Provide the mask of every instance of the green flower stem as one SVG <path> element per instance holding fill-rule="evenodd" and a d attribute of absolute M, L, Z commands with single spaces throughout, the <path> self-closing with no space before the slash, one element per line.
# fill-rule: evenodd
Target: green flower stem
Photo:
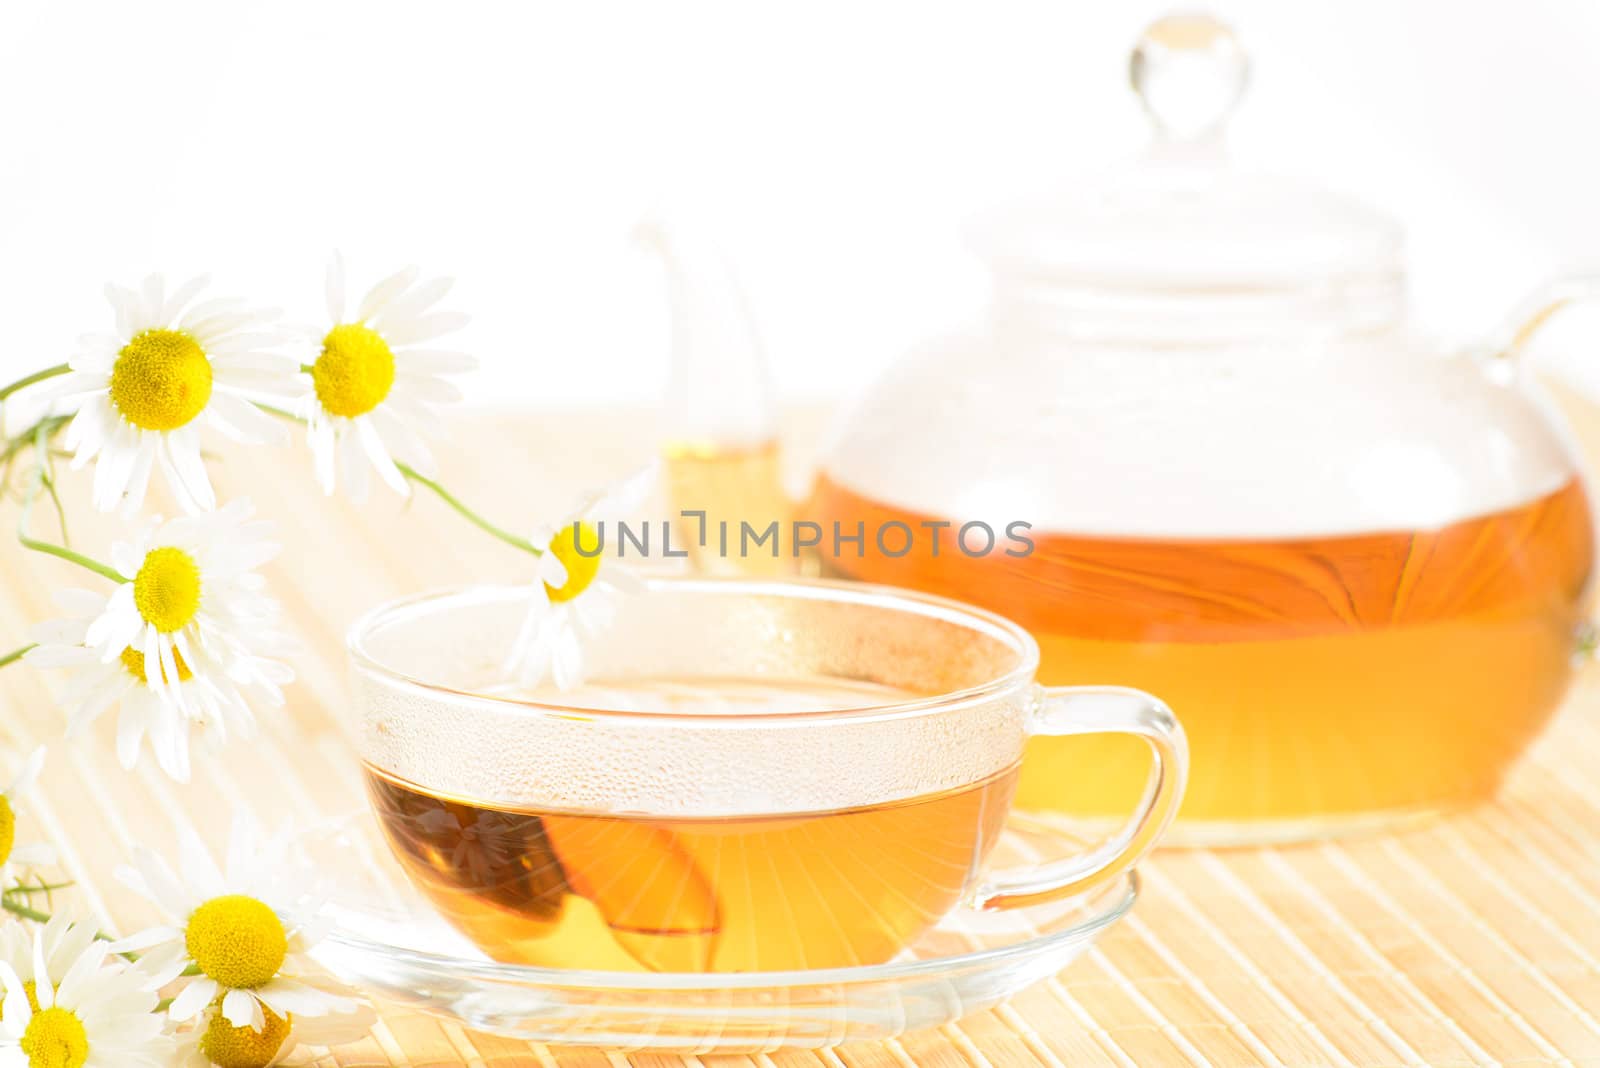
<path fill-rule="evenodd" d="M 37 425 L 35 433 L 35 449 L 38 465 L 38 477 L 41 484 L 48 493 L 57 515 L 62 545 L 70 549 L 71 543 L 65 506 L 58 492 L 54 475 L 54 465 L 49 449 L 50 435 L 54 432 L 44 420 Z"/>
<path fill-rule="evenodd" d="M 41 433 L 45 440 L 49 440 L 72 419 L 72 415 L 53 415 L 42 418 L 32 426 L 5 442 L 4 448 L 0 452 L 0 460 L 9 461 L 26 448 L 38 445 Z"/>
<path fill-rule="evenodd" d="M 131 580 L 110 566 L 59 545 L 31 538 L 24 531 L 19 530 L 19 541 L 26 548 L 62 559 L 76 564 L 119 584 L 127 583 Z"/>
<path fill-rule="evenodd" d="M 110 566 L 62 546 L 32 538 L 27 532 L 35 491 L 24 503 L 18 529 L 18 541 L 26 548 L 74 563 L 119 584 L 132 581 Z"/>
<path fill-rule="evenodd" d="M 4 400 L 14 393 L 38 382 L 67 373 L 71 370 L 70 365 L 66 363 L 62 363 L 31 374 L 0 388 L 0 400 Z"/>
<path fill-rule="evenodd" d="M 536 556 L 542 555 L 542 550 L 536 547 L 527 539 L 514 534 L 492 523 L 471 509 L 436 481 L 420 474 L 407 464 L 397 462 L 396 467 L 408 480 L 428 488 L 456 512 L 485 532 L 511 546 Z"/>
<path fill-rule="evenodd" d="M 17 661 L 28 652 L 35 647 L 34 642 L 7 653 L 0 657 L 0 668 Z"/>
<path fill-rule="evenodd" d="M 0 900 L 0 907 L 18 917 L 40 923 L 48 922 L 51 918 L 50 914 L 32 908 L 8 897 L 4 898 Z"/>
<path fill-rule="evenodd" d="M 486 533 L 508 545 L 535 556 L 542 556 L 542 551 L 527 539 L 510 532 L 486 519 L 468 506 L 438 482 L 421 474 L 409 465 L 396 461 L 396 467 L 407 480 L 423 486 L 431 491 L 457 513 Z M 302 424 L 304 420 L 287 411 L 264 403 L 256 402 L 257 407 L 268 413 L 287 420 Z"/>

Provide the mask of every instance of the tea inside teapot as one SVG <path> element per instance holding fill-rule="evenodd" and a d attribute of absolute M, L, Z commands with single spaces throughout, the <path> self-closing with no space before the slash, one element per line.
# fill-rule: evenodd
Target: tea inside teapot
<path fill-rule="evenodd" d="M 1407 323 L 1401 229 L 1366 205 L 1292 180 L 1238 172 L 1224 153 L 1225 122 L 1248 80 L 1244 53 L 1227 27 L 1198 15 L 1159 20 L 1133 53 L 1133 80 L 1156 126 L 1151 149 L 1138 161 L 983 219 L 974 241 L 994 273 L 987 320 L 916 347 L 863 396 L 838 431 L 798 517 L 865 537 L 819 544 L 814 560 L 824 574 L 935 591 L 993 609 L 1026 625 L 1040 643 L 1045 683 L 1126 685 L 1154 692 L 1173 707 L 1189 734 L 1194 764 L 1178 830 L 1180 840 L 1255 841 L 1339 833 L 1486 798 L 1561 701 L 1587 621 L 1596 542 L 1588 493 L 1563 425 L 1514 357 L 1515 346 L 1561 302 L 1594 287 L 1547 292 L 1497 344 L 1461 351 L 1428 342 Z M 1041 739 L 1030 743 L 1018 796 L 1022 807 L 1075 818 L 1124 810 L 1146 777 L 1145 757 L 1113 740 Z M 873 531 L 955 529 L 974 522 L 1001 532 L 1021 522 L 1031 549 L 1019 554 L 874 538 Z"/>

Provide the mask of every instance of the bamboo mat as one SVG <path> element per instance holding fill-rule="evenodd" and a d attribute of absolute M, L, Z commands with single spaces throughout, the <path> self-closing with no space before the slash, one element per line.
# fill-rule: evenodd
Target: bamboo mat
<path fill-rule="evenodd" d="M 988 1068 L 1193 1065 L 1600 1065 L 1600 688 L 1591 669 L 1561 716 L 1515 773 L 1498 802 L 1407 834 L 1269 851 L 1166 851 L 1146 866 L 1145 894 L 1130 919 L 1109 932 L 1087 957 L 1003 1007 L 941 1030 L 879 1045 L 758 1057 L 701 1058 L 707 1068 Z M 211 842 L 221 842 L 234 805 L 248 805 L 266 822 L 349 810 L 362 802 L 341 720 L 346 695 L 341 637 L 348 620 L 378 601 L 431 585 L 528 577 L 526 560 L 469 529 L 433 499 L 376 498 L 361 510 L 314 494 L 303 449 L 290 451 L 228 451 L 213 469 L 223 498 L 245 493 L 280 524 L 285 551 L 268 576 L 305 642 L 288 708 L 246 752 L 231 748 L 226 765 L 201 761 L 190 786 L 174 786 L 147 764 L 130 776 L 114 763 L 107 720 L 92 740 L 69 748 L 57 741 L 63 720 L 40 676 L 24 664 L 1 672 L 0 772 L 8 774 L 35 743 L 55 742 L 40 796 L 19 828 L 20 841 L 45 834 L 56 842 L 75 890 L 110 928 L 127 931 L 154 918 L 109 877 L 135 840 L 171 851 L 176 820 L 191 823 Z M 649 420 L 626 414 L 550 417 L 529 414 L 461 420 L 441 464 L 448 484 L 506 525 L 525 526 L 563 508 L 572 492 L 626 472 L 650 451 Z M 529 1046 L 409 1013 L 389 1012 L 368 1040 L 333 1052 L 323 1065 L 581 1068 L 675 1068 L 680 1058 Z M 18 645 L 27 625 L 50 615 L 49 590 L 58 584 L 91 585 L 70 565 L 4 548 L 0 633 Z M 80 507 L 87 478 L 73 477 L 74 544 L 103 556 L 112 527 Z M 1600 413 L 1583 412 L 1584 436 L 1600 444 Z"/>

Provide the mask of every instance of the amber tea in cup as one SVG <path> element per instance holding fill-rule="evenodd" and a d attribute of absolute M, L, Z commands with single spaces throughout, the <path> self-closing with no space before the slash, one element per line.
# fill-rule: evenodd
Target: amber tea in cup
<path fill-rule="evenodd" d="M 830 968 L 888 961 L 957 906 L 1002 908 L 1085 891 L 1131 866 L 1166 825 L 1181 793 L 1187 760 L 1181 732 L 1161 702 L 1134 690 L 1088 688 L 1043 690 L 1032 682 L 1038 651 L 1025 632 L 996 616 L 937 598 L 854 584 L 661 579 L 621 604 L 614 627 L 588 641 L 588 683 L 573 691 L 519 690 L 498 684 L 500 666 L 526 606 L 526 591 L 494 587 L 430 595 L 382 608 L 357 625 L 351 640 L 366 778 L 372 805 L 398 861 L 443 916 L 495 960 L 600 971 L 719 972 Z M 987 873 L 984 862 L 1004 827 L 1028 736 L 1102 732 L 1141 736 L 1155 753 L 1150 789 L 1124 831 L 1099 848 L 1019 872 Z"/>

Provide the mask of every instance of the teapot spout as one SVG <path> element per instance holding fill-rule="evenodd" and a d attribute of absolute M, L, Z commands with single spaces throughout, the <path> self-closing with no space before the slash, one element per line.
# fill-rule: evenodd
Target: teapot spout
<path fill-rule="evenodd" d="M 670 500 L 679 518 L 674 524 L 675 539 L 697 571 L 714 574 L 774 575 L 795 571 L 787 528 L 793 509 L 782 484 L 774 391 L 765 355 L 741 286 L 724 256 L 702 236 L 651 216 L 637 226 L 636 238 L 657 256 L 665 271 L 671 323 L 671 376 L 666 402 L 665 436 L 661 446 Z M 763 537 L 774 522 L 780 527 L 776 538 Z"/>

